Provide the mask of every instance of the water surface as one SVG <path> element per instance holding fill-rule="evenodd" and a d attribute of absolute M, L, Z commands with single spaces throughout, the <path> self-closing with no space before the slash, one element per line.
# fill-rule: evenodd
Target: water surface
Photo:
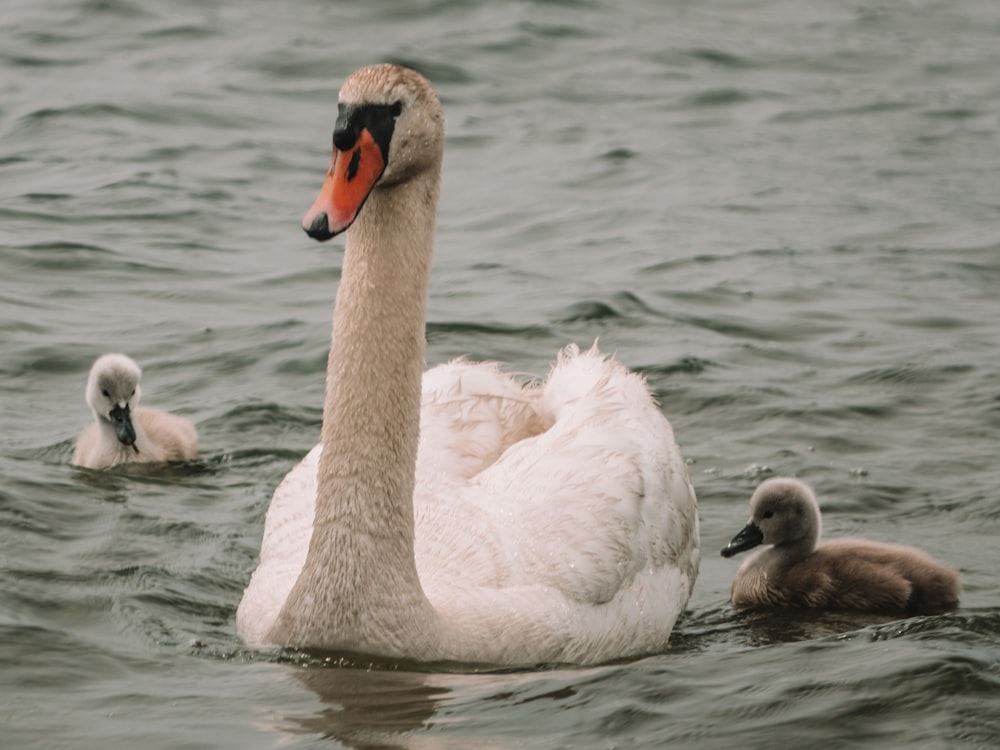
<path fill-rule="evenodd" d="M 1000 734 L 1000 585 L 995 577 L 1000 435 L 1000 156 L 999 7 L 995 2 L 905 2 L 875 7 L 811 2 L 522 2 L 218 3 L 61 0 L 42 4 L 13 1 L 0 17 L 0 401 L 0 738 L 10 748 L 487 747 L 774 747 L 782 742 L 825 747 L 994 747 Z M 318 438 L 330 317 L 342 256 L 337 242 L 318 247 L 297 228 L 327 169 L 337 87 L 351 70 L 382 59 L 413 65 L 432 78 L 445 106 L 448 136 L 428 326 L 428 364 L 462 355 L 505 360 L 514 371 L 543 374 L 561 345 L 594 340 L 649 377 L 688 459 L 700 499 L 704 560 L 694 596 L 666 654 L 599 668 L 470 675 L 327 665 L 297 654 L 248 651 L 234 633 L 234 610 L 255 564 L 266 506 L 276 484 Z M 966 588 L 959 613 L 901 621 L 833 615 L 735 614 L 726 601 L 735 563 L 716 552 L 745 522 L 749 494 L 762 477 L 798 475 L 817 488 L 829 536 L 849 534 L 916 545 L 960 568 Z M 145 401 L 190 416 L 201 431 L 202 462 L 161 472 L 93 473 L 69 466 L 74 437 L 89 419 L 82 391 L 93 358 L 113 349 L 128 352 L 145 367 Z"/>

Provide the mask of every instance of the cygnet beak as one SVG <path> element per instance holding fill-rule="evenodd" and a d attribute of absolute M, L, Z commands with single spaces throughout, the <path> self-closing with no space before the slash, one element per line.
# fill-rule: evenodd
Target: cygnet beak
<path fill-rule="evenodd" d="M 136 439 L 136 435 L 133 423 L 131 418 L 129 405 L 125 404 L 124 406 L 117 405 L 109 412 L 109 416 L 115 431 L 118 440 L 124 445 L 129 446 L 134 445 Z"/>
<path fill-rule="evenodd" d="M 756 524 L 751 521 L 721 550 L 722 556 L 728 558 L 740 552 L 750 549 L 759 545 L 763 542 L 763 535 L 761 530 Z"/>

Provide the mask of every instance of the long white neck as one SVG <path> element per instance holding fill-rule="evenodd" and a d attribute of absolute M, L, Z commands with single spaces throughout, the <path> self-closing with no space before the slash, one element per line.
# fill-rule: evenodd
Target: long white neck
<path fill-rule="evenodd" d="M 320 463 L 315 525 L 348 523 L 354 531 L 410 539 L 408 555 L 412 557 L 412 498 L 418 437 L 421 381 L 424 364 L 426 301 L 434 228 L 433 196 L 423 194 L 413 182 L 372 194 L 353 228 L 348 232 L 343 269 L 334 314 L 322 432 L 323 454 Z M 363 491 L 360 497 L 349 492 L 353 487 Z M 383 217 L 382 223 L 369 217 Z"/>
<path fill-rule="evenodd" d="M 440 177 L 440 168 L 401 184 L 374 190 L 348 234 L 341 280 L 335 308 L 329 360 L 313 532 L 305 565 L 271 633 L 280 642 L 385 654 L 412 652 L 414 640 L 426 649 L 437 631 L 435 612 L 424 595 L 415 567 L 413 500 L 424 354 L 426 306 Z"/>

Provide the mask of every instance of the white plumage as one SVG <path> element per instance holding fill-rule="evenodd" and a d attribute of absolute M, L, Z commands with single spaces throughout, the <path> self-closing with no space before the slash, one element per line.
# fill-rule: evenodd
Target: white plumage
<path fill-rule="evenodd" d="M 422 373 L 424 309 L 443 141 L 439 105 L 428 83 L 416 74 L 396 66 L 376 66 L 354 73 L 341 90 L 341 104 L 400 105 L 384 171 L 350 230 L 336 309 L 322 441 L 278 485 L 267 513 L 259 563 L 238 610 L 237 625 L 246 641 L 348 651 L 419 660 L 518 666 L 546 663 L 595 663 L 662 650 L 690 595 L 700 562 L 696 497 L 670 427 L 641 377 L 595 349 L 565 348 L 544 382 L 520 382 L 493 364 L 457 360 Z M 343 136 L 328 179 L 337 179 L 337 159 L 377 161 L 361 127 L 355 141 Z M 322 240 L 336 219 L 337 195 L 329 208 L 322 195 L 305 223 Z M 342 112 L 337 129 L 350 130 L 351 124 Z"/>

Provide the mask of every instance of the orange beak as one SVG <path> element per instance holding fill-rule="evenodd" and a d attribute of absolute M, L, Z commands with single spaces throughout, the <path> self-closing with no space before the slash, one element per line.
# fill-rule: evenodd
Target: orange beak
<path fill-rule="evenodd" d="M 332 160 L 326 179 L 316 200 L 303 219 L 302 226 L 311 237 L 321 241 L 326 240 L 344 231 L 352 224 L 366 199 L 385 169 L 385 162 L 381 150 L 368 130 L 363 128 L 354 146 L 349 151 L 340 151 L 334 147 Z"/>

